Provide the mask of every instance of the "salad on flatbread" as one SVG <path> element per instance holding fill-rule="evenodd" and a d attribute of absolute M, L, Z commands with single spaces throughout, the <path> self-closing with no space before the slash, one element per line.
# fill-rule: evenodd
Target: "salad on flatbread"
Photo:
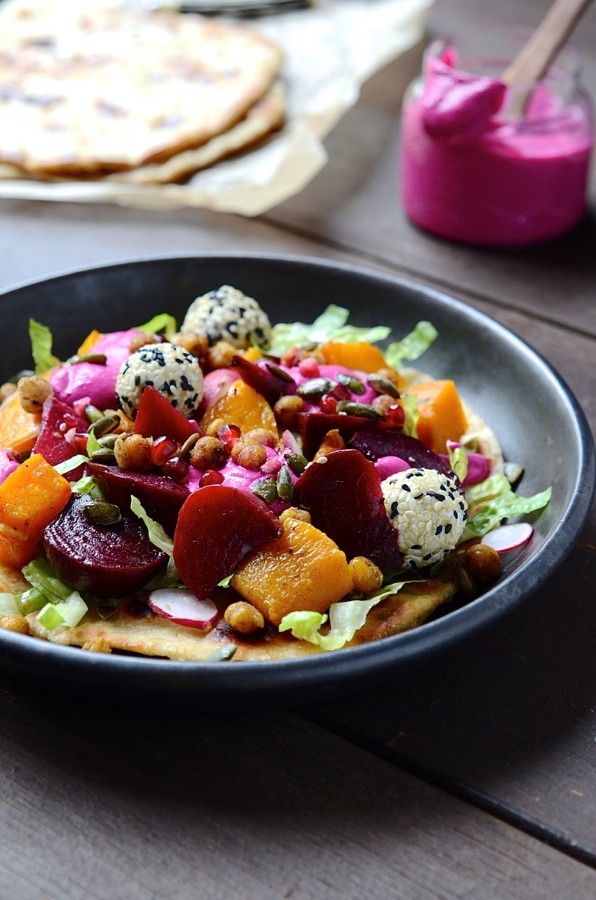
<path fill-rule="evenodd" d="M 274 660 L 335 651 L 374 641 L 420 626 L 446 604 L 465 603 L 487 591 L 501 576 L 501 555 L 528 544 L 534 528 L 526 518 L 549 504 L 550 487 L 528 498 L 515 491 L 522 467 L 504 459 L 498 437 L 462 396 L 452 378 L 435 378 L 412 366 L 438 336 L 431 322 L 421 321 L 409 334 L 393 337 L 388 328 L 351 326 L 347 309 L 331 303 L 315 321 L 272 324 L 258 302 L 238 288 L 223 284 L 194 299 L 180 324 L 167 312 L 145 323 L 102 334 L 94 329 L 68 360 L 54 356 L 52 334 L 42 322 L 29 320 L 34 368 L 3 384 L 0 411 L 0 628 L 97 653 L 129 653 L 175 660 Z"/>

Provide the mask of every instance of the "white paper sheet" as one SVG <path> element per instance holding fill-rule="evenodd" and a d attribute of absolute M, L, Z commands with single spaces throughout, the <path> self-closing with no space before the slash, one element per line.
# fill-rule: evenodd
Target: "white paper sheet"
<path fill-rule="evenodd" d="M 300 191 L 324 166 L 328 159 L 323 140 L 347 110 L 357 102 L 362 85 L 372 74 L 415 44 L 423 36 L 426 17 L 433 0 L 320 0 L 316 8 L 286 13 L 252 21 L 249 26 L 273 36 L 284 47 L 286 58 L 283 74 L 288 90 L 288 113 L 286 127 L 258 148 L 199 172 L 183 185 L 130 185 L 111 182 L 65 182 L 45 183 L 21 179 L 0 180 L 0 197 L 73 202 L 110 202 L 126 206 L 159 209 L 195 207 L 255 216 L 267 211 Z"/>

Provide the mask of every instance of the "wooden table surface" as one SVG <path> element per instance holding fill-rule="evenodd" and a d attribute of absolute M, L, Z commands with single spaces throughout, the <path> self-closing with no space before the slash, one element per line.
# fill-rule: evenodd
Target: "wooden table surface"
<path fill-rule="evenodd" d="M 0 897 L 4 900 L 36 898 L 433 898 L 591 898 L 596 895 L 595 652 L 596 515 L 593 510 L 581 537 L 551 583 L 493 628 L 412 674 L 342 700 L 294 709 L 222 714 L 101 707 L 28 689 L 0 676 Z M 297 253 L 363 264 L 444 288 L 513 329 L 549 359 L 569 384 L 596 430 L 596 172 L 592 171 L 591 214 L 573 234 L 549 246 L 508 252 L 466 248 L 431 238 L 409 225 L 395 196 L 400 106 L 404 88 L 421 63 L 419 47 L 369 80 L 358 103 L 327 138 L 330 163 L 300 195 L 255 220 L 203 211 L 141 212 L 117 207 L 0 201 L 0 288 L 75 267 L 146 256 L 216 250 Z M 429 34 L 493 21 L 496 10 L 500 21 L 534 25 L 549 6 L 547 0 L 437 0 L 429 18 Z M 591 8 L 574 37 L 585 58 L 585 83 L 596 98 L 596 7 Z"/>

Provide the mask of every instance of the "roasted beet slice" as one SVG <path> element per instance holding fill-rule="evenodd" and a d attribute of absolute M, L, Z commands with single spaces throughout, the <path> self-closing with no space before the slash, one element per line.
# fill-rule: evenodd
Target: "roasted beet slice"
<path fill-rule="evenodd" d="M 299 428 L 302 440 L 304 454 L 309 460 L 313 457 L 318 449 L 326 433 L 330 430 L 337 429 L 345 441 L 349 440 L 357 430 L 364 428 L 370 423 L 370 419 L 363 417 L 343 414 L 316 412 L 299 413 Z"/>
<path fill-rule="evenodd" d="M 182 443 L 198 429 L 190 421 L 154 388 L 148 385 L 144 388 L 135 421 L 135 432 L 144 436 L 156 438 L 166 436 Z"/>
<path fill-rule="evenodd" d="M 241 356 L 235 354 L 230 365 L 238 369 L 238 375 L 251 387 L 263 396 L 272 407 L 282 395 L 288 392 L 289 382 L 268 369 L 258 366 Z"/>
<path fill-rule="evenodd" d="M 87 469 L 99 486 L 106 500 L 118 506 L 124 514 L 130 513 L 130 497 L 136 496 L 150 517 L 158 521 L 169 534 L 173 535 L 175 529 L 179 511 L 190 493 L 186 487 L 165 476 L 148 473 L 140 473 L 111 466 L 89 463 Z"/>
<path fill-rule="evenodd" d="M 233 572 L 239 563 L 248 553 L 280 535 L 283 529 L 277 517 L 264 502 L 254 495 L 232 487 L 221 485 L 205 486 L 191 494 L 180 511 L 174 538 L 174 562 L 185 584 L 200 600 L 205 599 L 221 580 Z"/>
<path fill-rule="evenodd" d="M 425 446 L 420 440 L 397 431 L 370 428 L 357 431 L 349 440 L 349 447 L 356 449 L 372 462 L 384 456 L 396 456 L 402 458 L 413 467 L 432 468 L 453 478 L 453 473 L 447 459 Z"/>
<path fill-rule="evenodd" d="M 166 564 L 167 556 L 150 542 L 145 526 L 136 518 L 123 517 L 118 524 L 109 526 L 94 524 L 83 511 L 85 507 L 96 502 L 87 495 L 74 495 L 69 504 L 44 530 L 43 546 L 49 563 L 62 580 L 77 590 L 87 592 L 99 597 L 117 597 L 132 593 L 144 587 Z"/>
<path fill-rule="evenodd" d="M 349 449 L 331 452 L 324 464 L 312 463 L 298 479 L 294 487 L 294 503 L 310 511 L 313 524 L 332 538 L 350 559 L 356 556 L 364 556 L 375 562 L 384 573 L 398 572 L 403 566 L 403 559 L 397 545 L 397 535 L 386 514 L 380 485 L 381 479 L 374 466 L 358 450 Z"/>
<path fill-rule="evenodd" d="M 41 429 L 33 449 L 33 453 L 39 453 L 52 465 L 56 465 L 75 456 L 81 451 L 67 439 L 66 435 L 70 433 L 87 431 L 89 424 L 84 418 L 76 413 L 72 407 L 53 396 L 44 401 L 42 416 Z M 69 480 L 75 480 L 82 474 L 82 466 L 64 475 Z"/>

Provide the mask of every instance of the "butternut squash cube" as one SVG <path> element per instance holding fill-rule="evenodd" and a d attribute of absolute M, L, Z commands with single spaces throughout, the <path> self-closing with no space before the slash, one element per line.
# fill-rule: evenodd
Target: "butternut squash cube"
<path fill-rule="evenodd" d="M 268 621 L 275 625 L 279 625 L 284 616 L 292 612 L 307 610 L 322 613 L 352 590 L 352 582 L 346 556 L 328 536 L 310 524 L 298 519 L 288 518 L 283 523 L 283 532 L 281 536 L 253 552 L 240 564 L 231 582 L 233 588 L 258 609 Z"/>
<path fill-rule="evenodd" d="M 407 393 L 416 395 L 418 402 L 419 416 L 417 426 L 418 436 L 423 443 L 435 452 L 443 453 L 447 451 L 446 440 L 457 441 L 467 429 L 467 422 L 464 410 L 455 383 L 451 380 L 435 380 L 407 387 Z"/>
<path fill-rule="evenodd" d="M 18 453 L 26 454 L 31 451 L 35 443 L 41 427 L 41 413 L 28 413 L 22 407 L 19 394 L 15 392 L 4 401 L 0 407 L 0 446 L 4 449 L 11 449 Z"/>
<path fill-rule="evenodd" d="M 334 365 L 339 365 L 369 373 L 376 372 L 380 369 L 388 366 L 380 349 L 366 341 L 352 342 L 347 343 L 334 341 L 329 341 L 321 346 L 321 351 L 327 364 Z"/>

